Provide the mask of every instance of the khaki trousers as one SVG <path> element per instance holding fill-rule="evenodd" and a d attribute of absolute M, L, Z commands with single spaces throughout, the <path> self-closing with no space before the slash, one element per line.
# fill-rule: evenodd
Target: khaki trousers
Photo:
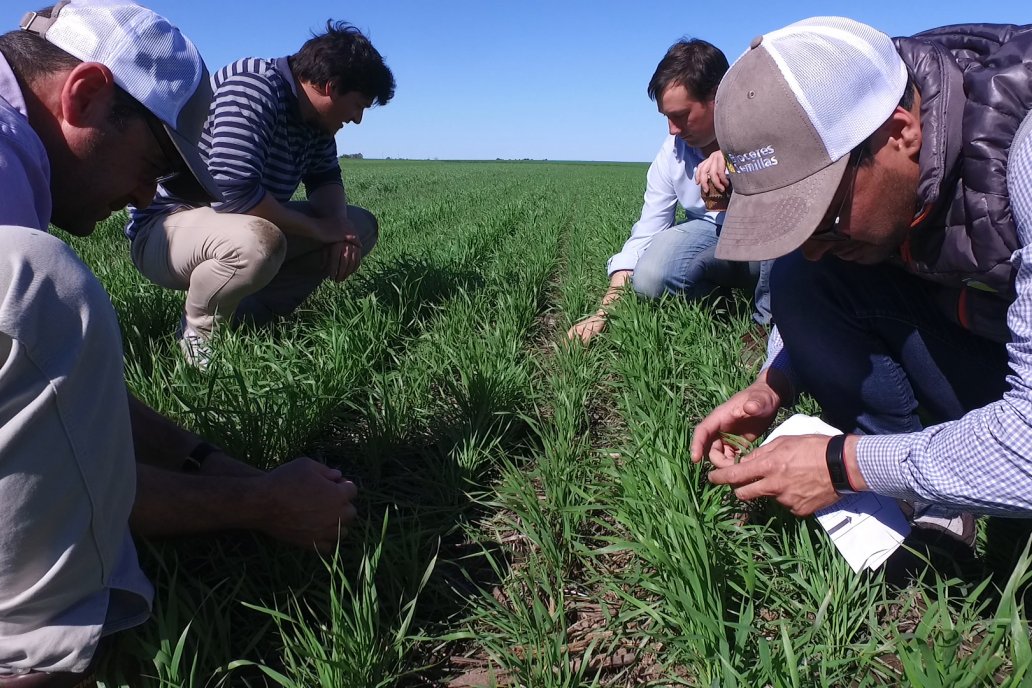
<path fill-rule="evenodd" d="M 132 261 L 143 275 L 160 286 L 186 292 L 184 312 L 187 326 L 201 336 L 210 336 L 213 330 L 227 320 L 261 325 L 292 312 L 316 289 L 326 275 L 326 245 L 311 239 L 285 234 L 269 221 L 249 215 L 216 212 L 208 206 L 156 217 L 141 226 L 131 246 Z M 348 205 L 348 216 L 361 243 L 363 259 L 374 248 L 378 236 L 378 225 L 374 216 L 363 208 Z M 307 201 L 288 203 L 292 209 L 314 215 Z"/>

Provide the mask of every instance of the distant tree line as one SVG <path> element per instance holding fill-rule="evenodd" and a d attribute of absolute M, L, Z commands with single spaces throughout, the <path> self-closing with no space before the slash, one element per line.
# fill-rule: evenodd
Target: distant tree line
<path fill-rule="evenodd" d="M 340 160 L 349 159 L 363 159 L 363 153 L 348 153 L 340 156 Z"/>

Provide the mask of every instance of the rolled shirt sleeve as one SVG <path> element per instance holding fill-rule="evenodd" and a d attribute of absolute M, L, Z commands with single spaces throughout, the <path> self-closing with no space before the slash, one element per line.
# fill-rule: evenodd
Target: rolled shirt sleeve
<path fill-rule="evenodd" d="M 674 225 L 678 202 L 690 217 L 701 217 L 707 214 L 698 185 L 694 181 L 695 169 L 704 159 L 700 150 L 688 146 L 672 134 L 665 140 L 647 173 L 644 200 L 640 218 L 633 226 L 630 236 L 620 251 L 609 259 L 606 269 L 609 275 L 622 270 L 633 270 L 642 254 L 646 251 L 654 235 Z M 723 213 L 711 213 L 712 217 L 719 223 Z"/>
<path fill-rule="evenodd" d="M 795 372 L 788 351 L 784 348 L 784 343 L 776 324 L 770 330 L 767 342 L 766 359 L 761 368 L 761 372 L 770 369 L 777 370 L 786 378 L 791 388 L 791 397 L 781 400 L 782 406 L 789 406 L 794 404 L 801 385 Z"/>

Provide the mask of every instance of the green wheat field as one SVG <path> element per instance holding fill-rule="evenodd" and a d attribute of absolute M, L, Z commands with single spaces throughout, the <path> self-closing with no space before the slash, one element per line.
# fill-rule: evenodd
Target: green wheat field
<path fill-rule="evenodd" d="M 108 288 L 123 325 L 128 386 L 150 404 L 252 464 L 266 469 L 302 453 L 339 467 L 360 486 L 360 518 L 328 559 L 247 533 L 139 544 L 143 565 L 157 587 L 153 620 L 120 638 L 100 676 L 103 686 L 471 687 L 478 686 L 935 686 L 1030 685 L 1032 656 L 1026 610 L 1017 591 L 1032 575 L 1027 554 L 1012 575 L 966 582 L 930 574 L 921 585 L 893 589 L 881 574 L 855 576 L 812 519 L 799 521 L 772 505 L 751 506 L 748 520 L 726 489 L 711 487 L 686 452 L 691 430 L 703 414 L 753 378 L 755 370 L 742 362 L 740 337 L 749 327 L 748 303 L 723 299 L 704 305 L 622 298 L 605 333 L 589 348 L 565 343 L 566 328 L 596 307 L 606 282 L 605 261 L 622 243 L 639 212 L 646 168 L 641 164 L 344 161 L 350 199 L 381 219 L 380 244 L 358 273 L 343 284 L 325 284 L 300 313 L 268 330 L 229 332 L 207 374 L 185 367 L 173 336 L 183 296 L 148 283 L 132 268 L 119 214 L 89 239 L 71 242 Z"/>

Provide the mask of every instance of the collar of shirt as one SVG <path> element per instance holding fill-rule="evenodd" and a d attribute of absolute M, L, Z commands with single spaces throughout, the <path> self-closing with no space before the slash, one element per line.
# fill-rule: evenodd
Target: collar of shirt
<path fill-rule="evenodd" d="M 298 97 L 297 90 L 297 83 L 289 65 L 288 57 L 280 57 L 273 61 L 276 69 L 289 86 L 296 99 Z"/>
<path fill-rule="evenodd" d="M 13 72 L 5 57 L 0 52 L 0 96 L 4 99 L 14 108 L 27 118 L 27 109 L 21 89 Z"/>
<path fill-rule="evenodd" d="M 296 121 L 305 127 L 318 131 L 318 127 L 306 121 L 301 111 L 300 102 L 300 98 L 298 92 L 298 83 L 289 65 L 288 57 L 280 57 L 272 60 L 275 70 L 288 86 L 293 97 L 293 102 L 287 101 L 287 112 L 289 117 L 296 118 Z"/>

